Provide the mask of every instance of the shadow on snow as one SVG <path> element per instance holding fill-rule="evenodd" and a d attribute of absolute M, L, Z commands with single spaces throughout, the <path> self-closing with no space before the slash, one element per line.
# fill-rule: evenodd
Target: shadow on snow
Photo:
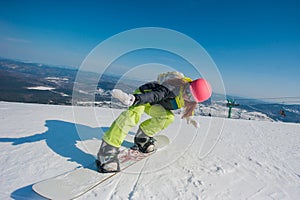
<path fill-rule="evenodd" d="M 109 127 L 94 128 L 87 126 L 79 124 L 57 120 L 47 120 L 45 124 L 47 131 L 30 136 L 18 138 L 0 138 L 0 142 L 10 142 L 14 145 L 21 145 L 25 143 L 32 143 L 44 140 L 50 149 L 59 155 L 66 158 L 71 162 L 75 162 L 84 167 L 93 168 L 91 164 L 95 161 L 95 156 L 87 153 L 78 148 L 75 144 L 79 141 L 89 140 L 95 138 L 99 140 L 99 146 L 101 143 L 100 141 L 105 131 L 107 131 Z M 14 199 L 43 199 L 32 191 L 32 185 L 28 185 L 13 192 L 10 196 Z M 122 146 L 129 147 L 133 144 L 124 140 Z"/>

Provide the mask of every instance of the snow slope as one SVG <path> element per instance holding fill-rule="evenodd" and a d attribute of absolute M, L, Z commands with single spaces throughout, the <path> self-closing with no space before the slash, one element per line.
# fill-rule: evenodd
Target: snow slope
<path fill-rule="evenodd" d="M 197 130 L 192 126 L 188 125 L 177 116 L 175 122 L 161 134 L 167 134 L 172 142 L 164 151 L 158 152 L 147 160 L 143 161 L 82 196 L 78 199 L 299 199 L 300 195 L 300 124 L 269 122 L 203 117 L 196 117 L 201 127 Z M 105 108 L 97 108 L 77 107 L 73 110 L 71 106 L 54 106 L 0 102 L 0 199 L 43 199 L 34 193 L 31 188 L 34 183 L 68 171 L 80 166 L 87 166 L 93 162 L 99 146 L 101 137 L 112 121 L 122 111 Z M 129 146 L 135 130 L 134 128 L 122 146 Z"/>

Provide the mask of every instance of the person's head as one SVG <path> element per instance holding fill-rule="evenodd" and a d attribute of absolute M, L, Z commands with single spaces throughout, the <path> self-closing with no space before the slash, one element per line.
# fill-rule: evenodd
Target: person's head
<path fill-rule="evenodd" d="M 207 100 L 211 97 L 212 93 L 212 90 L 210 85 L 209 82 L 202 78 L 200 78 L 190 82 L 190 83 L 188 87 L 186 87 L 185 93 L 183 96 L 186 101 L 193 102 L 197 102 L 197 103 L 206 101 Z"/>
<path fill-rule="evenodd" d="M 194 109 L 196 108 L 197 104 L 197 103 L 205 101 L 209 99 L 212 93 L 212 90 L 210 85 L 205 79 L 201 78 L 200 78 L 188 83 L 185 88 L 185 90 L 183 94 L 183 98 L 185 103 L 185 110 L 183 115 L 182 118 L 186 118 L 193 115 Z"/>
<path fill-rule="evenodd" d="M 210 84 L 205 80 L 201 78 L 193 81 L 191 79 L 187 79 L 183 78 L 185 79 L 171 79 L 165 82 L 175 86 L 179 86 L 185 88 L 184 92 L 183 92 L 182 96 L 184 100 L 184 107 L 185 109 L 182 118 L 185 118 L 193 115 L 194 110 L 197 106 L 197 102 L 202 102 L 210 98 L 212 92 Z"/>

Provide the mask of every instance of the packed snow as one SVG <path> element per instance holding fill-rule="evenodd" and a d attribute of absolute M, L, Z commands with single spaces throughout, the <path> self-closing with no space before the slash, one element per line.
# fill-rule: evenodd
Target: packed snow
<path fill-rule="evenodd" d="M 300 124 L 222 118 L 218 117 L 194 117 L 200 124 L 199 130 L 188 124 L 177 115 L 173 124 L 161 133 L 167 135 L 171 139 L 171 144 L 163 150 L 131 167 L 78 198 L 79 199 L 236 199 L 300 199 Z M 105 108 L 59 106 L 0 102 L 0 149 L 1 153 L 0 178 L 0 199 L 44 199 L 32 191 L 32 184 L 53 177 L 81 166 L 88 166 L 93 163 L 100 144 L 100 139 L 111 123 L 122 110 Z M 135 127 L 129 134 L 122 148 L 128 147 L 136 129 Z M 148 116 L 143 116 L 144 120 Z"/>
<path fill-rule="evenodd" d="M 27 87 L 27 89 L 32 90 L 40 90 L 45 91 L 49 90 L 53 90 L 56 88 L 44 86 L 37 86 L 35 87 Z"/>

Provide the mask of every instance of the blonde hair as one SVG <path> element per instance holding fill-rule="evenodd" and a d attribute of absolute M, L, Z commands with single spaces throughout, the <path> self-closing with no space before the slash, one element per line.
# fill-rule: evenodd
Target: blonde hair
<path fill-rule="evenodd" d="M 184 112 L 181 118 L 187 118 L 193 115 L 194 111 L 197 106 L 197 102 L 191 102 L 184 100 Z M 182 87 L 185 92 L 185 90 L 188 86 L 189 88 L 189 82 L 183 79 L 175 78 L 174 79 L 170 79 L 166 81 L 164 81 L 168 84 L 172 85 L 176 87 Z"/>

